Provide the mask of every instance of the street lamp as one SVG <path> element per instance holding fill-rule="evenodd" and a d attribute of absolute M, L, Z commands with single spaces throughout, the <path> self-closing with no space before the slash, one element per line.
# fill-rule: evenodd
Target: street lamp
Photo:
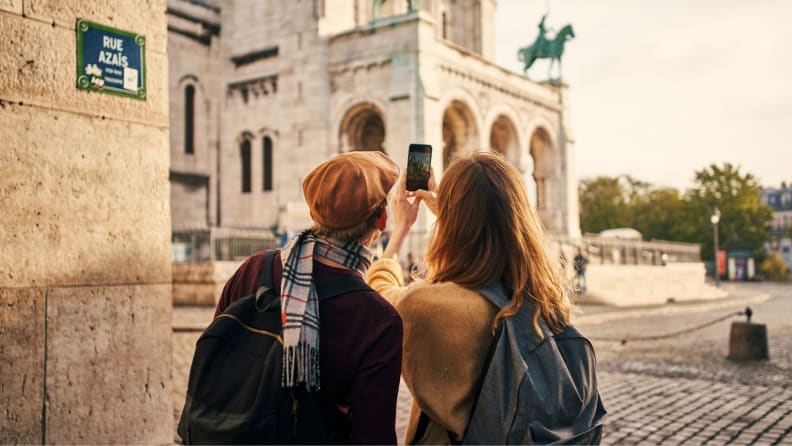
<path fill-rule="evenodd" d="M 719 209 L 715 207 L 711 216 L 710 220 L 713 225 L 714 243 L 714 261 L 715 269 L 714 274 L 716 287 L 719 287 L 719 280 L 718 257 L 718 225 L 721 215 Z"/>

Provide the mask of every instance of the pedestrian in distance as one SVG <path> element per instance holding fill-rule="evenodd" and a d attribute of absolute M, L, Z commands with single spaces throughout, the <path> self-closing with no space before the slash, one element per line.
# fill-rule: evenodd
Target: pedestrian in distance
<path fill-rule="evenodd" d="M 579 248 L 577 253 L 574 259 L 574 268 L 576 272 L 576 288 L 579 294 L 585 294 L 586 290 L 586 273 L 587 265 L 589 262 L 588 258 L 586 257 L 583 249 Z"/>
<path fill-rule="evenodd" d="M 262 405 L 285 409 L 287 414 L 274 416 L 270 425 L 249 428 L 236 422 L 234 410 L 252 412 L 258 409 L 223 408 L 222 419 L 205 421 L 204 401 L 190 406 L 201 432 L 192 442 L 225 443 L 314 443 L 396 444 L 395 420 L 402 352 L 402 321 L 395 309 L 362 280 L 372 261 L 372 247 L 386 226 L 388 218 L 386 196 L 398 178 L 398 167 L 381 152 L 352 152 L 337 155 L 322 163 L 305 177 L 302 187 L 314 226 L 298 234 L 279 252 L 257 252 L 245 260 L 225 285 L 216 308 L 214 324 L 239 322 L 235 309 L 252 296 L 257 311 L 265 312 L 274 304 L 277 333 L 247 326 L 247 331 L 267 334 L 278 339 L 272 346 L 283 355 L 268 354 L 265 348 L 263 362 L 277 362 L 273 370 L 282 371 L 273 388 L 257 384 L 265 379 L 254 375 L 245 364 L 225 363 L 226 370 L 196 369 L 194 359 L 190 387 L 204 375 L 211 377 L 216 385 L 229 387 L 227 399 L 244 398 L 238 394 L 247 392 L 263 400 Z M 189 415 L 179 430 L 183 438 L 192 434 Z M 200 399 L 203 390 L 197 383 L 188 398 Z M 250 379 L 255 384 L 249 392 L 240 385 Z M 275 296 L 273 303 L 265 305 L 262 301 L 269 293 Z M 214 422 L 222 427 L 223 432 L 212 432 Z M 208 380 L 204 387 L 213 387 L 212 380 Z M 203 336 L 196 350 L 202 349 Z M 267 401 L 277 397 L 286 401 Z M 217 357 L 228 355 L 224 349 Z M 233 430 L 249 429 L 243 434 Z"/>
<path fill-rule="evenodd" d="M 565 443 L 593 444 L 600 441 L 605 412 L 598 394 L 593 347 L 570 323 L 569 293 L 557 260 L 546 250 L 542 227 L 531 208 L 520 173 L 499 154 L 481 152 L 454 162 L 446 171 L 437 189 L 432 174 L 427 191 L 406 192 L 404 174 L 392 192 L 391 209 L 393 224 L 390 243 L 382 259 L 374 263 L 367 273 L 367 282 L 395 306 L 402 317 L 405 331 L 402 375 L 414 398 L 405 443 L 437 444 L 462 443 L 504 444 Z M 398 254 L 415 219 L 421 202 L 437 217 L 426 255 L 427 277 L 404 288 Z"/>
<path fill-rule="evenodd" d="M 418 264 L 416 262 L 412 252 L 409 252 L 407 255 L 404 278 L 404 283 L 408 284 L 414 282 L 414 277 L 417 272 L 418 268 Z"/>

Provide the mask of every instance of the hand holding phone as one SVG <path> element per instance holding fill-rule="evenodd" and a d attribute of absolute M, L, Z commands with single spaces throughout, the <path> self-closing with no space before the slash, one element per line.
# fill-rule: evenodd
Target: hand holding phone
<path fill-rule="evenodd" d="M 430 177 L 428 182 L 428 186 L 429 186 L 427 190 L 419 189 L 414 192 L 414 196 L 421 199 L 427 207 L 431 213 L 436 216 L 438 212 L 437 205 L 437 201 L 436 190 L 437 186 L 436 181 L 434 177 L 433 169 L 430 169 Z"/>
<path fill-rule="evenodd" d="M 431 163 L 432 146 L 427 144 L 416 144 L 414 143 L 409 146 L 407 166 L 406 191 L 415 191 L 420 189 L 429 190 L 429 179 Z"/>

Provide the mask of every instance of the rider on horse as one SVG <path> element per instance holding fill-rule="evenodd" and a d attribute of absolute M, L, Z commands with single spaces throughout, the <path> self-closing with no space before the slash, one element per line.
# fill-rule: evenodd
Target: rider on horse
<path fill-rule="evenodd" d="M 544 24 L 546 17 L 546 13 L 542 18 L 538 25 L 539 30 L 539 34 L 536 40 L 536 49 L 544 50 L 543 46 L 546 41 L 545 37 L 546 33 L 546 29 Z"/>

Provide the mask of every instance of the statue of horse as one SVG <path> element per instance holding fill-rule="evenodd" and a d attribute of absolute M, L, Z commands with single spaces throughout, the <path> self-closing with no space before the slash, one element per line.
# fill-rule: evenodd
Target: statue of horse
<path fill-rule="evenodd" d="M 558 60 L 559 68 L 559 78 L 561 71 L 561 58 L 563 54 L 566 41 L 575 37 L 574 31 L 571 25 L 567 24 L 560 30 L 552 40 L 544 38 L 540 35 L 532 45 L 519 49 L 518 54 L 518 60 L 524 63 L 524 73 L 530 68 L 537 59 L 550 58 L 551 62 L 548 74 L 548 79 L 554 63 Z"/>

